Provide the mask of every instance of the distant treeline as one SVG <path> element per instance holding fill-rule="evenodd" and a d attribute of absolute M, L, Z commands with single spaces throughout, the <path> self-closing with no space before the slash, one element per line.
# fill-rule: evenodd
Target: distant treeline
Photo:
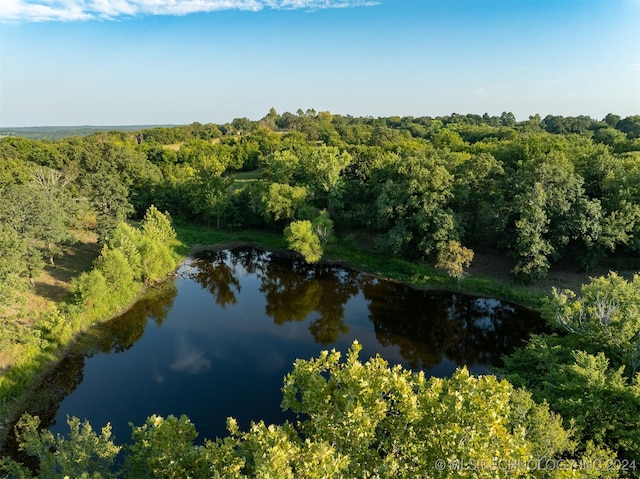
<path fill-rule="evenodd" d="M 142 129 L 152 128 L 159 125 L 130 125 L 108 126 L 94 126 L 86 125 L 84 126 L 46 126 L 26 127 L 0 128 L 0 138 L 7 136 L 12 136 L 30 139 L 45 140 L 56 140 L 78 136 L 85 136 L 99 132 L 120 131 L 138 131 Z M 171 125 L 161 125 L 165 127 Z"/>

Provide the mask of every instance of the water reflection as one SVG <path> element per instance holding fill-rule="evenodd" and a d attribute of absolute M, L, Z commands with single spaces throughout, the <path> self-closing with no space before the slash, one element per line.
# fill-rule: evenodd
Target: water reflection
<path fill-rule="evenodd" d="M 381 281 L 370 275 L 328 264 L 309 265 L 298 258 L 270 253 L 253 248 L 241 248 L 232 250 L 203 252 L 193 261 L 198 268 L 188 276 L 210 291 L 219 305 L 235 304 L 236 300 L 233 290 L 239 293 L 241 289 L 240 276 L 255 275 L 260 281 L 260 289 L 266 300 L 265 312 L 278 326 L 289 322 L 301 322 L 312 316 L 308 329 L 317 344 L 331 345 L 351 330 L 345 320 L 345 304 L 361 292 L 365 298 L 378 343 L 384 346 L 397 346 L 403 359 L 411 368 L 430 369 L 447 359 L 457 364 L 473 365 L 477 364 L 492 365 L 499 364 L 502 356 L 509 353 L 525 339 L 531 331 L 543 327 L 539 316 L 497 300 L 443 292 L 418 290 L 396 282 Z"/>
<path fill-rule="evenodd" d="M 119 353 L 127 350 L 141 338 L 145 331 L 147 320 L 151 320 L 158 326 L 162 325 L 171 309 L 178 292 L 176 285 L 172 280 L 154 286 L 124 314 L 89 330 L 80 340 L 74 350 L 79 354 L 90 357 L 97 353 L 108 353 L 112 352 Z"/>
<path fill-rule="evenodd" d="M 532 330 L 542 326 L 538 316 L 515 308 L 508 304 L 496 300 L 435 291 L 421 291 L 402 285 L 379 281 L 365 283 L 363 288 L 378 341 L 383 345 L 396 344 L 402 356 L 412 368 L 430 369 L 440 363 L 445 358 L 459 365 L 485 364 L 490 365 L 499 364 L 502 356 L 513 351 Z"/>
<path fill-rule="evenodd" d="M 349 328 L 345 323 L 344 307 L 348 300 L 358 293 L 358 274 L 325 265 L 308 266 L 300 260 L 284 257 L 267 263 L 267 267 L 259 276 L 262 281 L 260 290 L 265 296 L 267 304 L 264 312 L 274 319 L 275 324 L 282 324 L 289 321 L 302 321 L 314 313 L 317 317 L 310 322 L 309 330 L 316 342 L 325 345 L 336 342 L 341 334 L 349 333 Z M 299 272 L 292 275 L 290 271 Z"/>
<path fill-rule="evenodd" d="M 188 277 L 194 280 L 211 293 L 217 304 L 223 307 L 237 303 L 236 293 L 241 293 L 241 286 L 240 282 L 236 277 L 233 270 L 233 265 L 223 261 L 216 262 L 203 259 L 194 259 L 191 264 L 195 267 L 187 272 Z"/>
<path fill-rule="evenodd" d="M 178 291 L 174 282 L 169 281 L 154 286 L 123 315 L 92 328 L 82 336 L 55 368 L 42 381 L 39 392 L 34 395 L 33 401 L 35 405 L 28 408 L 29 413 L 40 416 L 42 425 L 54 425 L 59 406 L 62 401 L 76 390 L 83 381 L 86 361 L 97 354 L 123 353 L 133 346 L 144 334 L 148 319 L 152 320 L 156 325 L 161 326 L 170 311 Z M 6 452 L 20 459 L 14 435 L 10 433 L 5 446 Z M 13 425 L 9 428 L 13 433 Z"/>
<path fill-rule="evenodd" d="M 211 368 L 211 361 L 205 357 L 205 353 L 189 341 L 183 334 L 178 337 L 176 355 L 174 360 L 169 367 L 172 371 L 183 372 L 194 375 L 207 370 Z"/>

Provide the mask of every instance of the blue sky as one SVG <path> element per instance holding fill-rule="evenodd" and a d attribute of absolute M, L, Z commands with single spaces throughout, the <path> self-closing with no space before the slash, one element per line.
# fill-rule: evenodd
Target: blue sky
<path fill-rule="evenodd" d="M 188 124 L 194 121 L 224 123 L 241 116 L 257 121 L 273 107 L 279 112 L 311 109 L 355 116 L 433 116 L 459 113 L 496 114 L 511 110 L 520 121 L 535 113 L 571 116 L 583 114 L 600 119 L 610 112 L 624 116 L 640 114 L 640 0 L 172 0 L 2 0 L 0 7 L 0 126 Z"/>

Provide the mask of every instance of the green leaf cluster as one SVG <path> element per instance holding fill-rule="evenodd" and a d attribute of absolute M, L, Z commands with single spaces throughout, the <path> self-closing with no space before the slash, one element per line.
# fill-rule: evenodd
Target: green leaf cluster
<path fill-rule="evenodd" d="M 74 280 L 72 287 L 74 303 L 79 308 L 77 314 L 84 318 L 83 322 L 88 325 L 94 320 L 116 312 L 120 308 L 130 302 L 139 292 L 143 284 L 159 280 L 166 276 L 177 265 L 177 258 L 170 247 L 175 241 L 175 233 L 167 217 L 151 205 L 138 229 L 122 223 L 116 227 L 103 249 L 99 257 L 95 260 L 93 269 L 82 274 Z"/>

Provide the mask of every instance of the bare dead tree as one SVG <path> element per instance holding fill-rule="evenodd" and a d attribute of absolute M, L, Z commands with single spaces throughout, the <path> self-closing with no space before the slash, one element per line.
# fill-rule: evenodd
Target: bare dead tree
<path fill-rule="evenodd" d="M 619 304 L 613 296 L 607 293 L 602 296 L 599 292 L 596 296 L 593 308 L 589 308 L 585 304 L 584 298 L 581 298 L 577 301 L 579 305 L 577 311 L 569 312 L 565 309 L 561 308 L 556 308 L 555 313 L 556 321 L 569 332 L 580 335 L 585 335 L 594 332 L 594 327 L 599 328 L 601 332 L 608 336 L 612 336 L 610 328 L 612 319 L 619 310 Z"/>

